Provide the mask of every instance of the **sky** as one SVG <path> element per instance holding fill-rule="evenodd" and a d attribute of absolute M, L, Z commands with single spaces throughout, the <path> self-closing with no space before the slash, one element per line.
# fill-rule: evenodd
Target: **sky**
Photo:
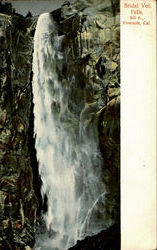
<path fill-rule="evenodd" d="M 59 8 L 64 1 L 65 0 L 55 0 L 43 1 L 39 0 L 37 1 L 33 0 L 27 1 L 11 0 L 13 1 L 5 1 L 12 3 L 13 7 L 15 8 L 16 12 L 21 14 L 25 16 L 28 12 L 29 10 L 34 16 L 39 15 L 42 13 L 49 12 L 55 9 Z"/>

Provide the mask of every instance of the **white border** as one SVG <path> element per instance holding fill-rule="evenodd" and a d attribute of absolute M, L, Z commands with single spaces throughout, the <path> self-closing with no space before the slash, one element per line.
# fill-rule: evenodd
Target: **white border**
<path fill-rule="evenodd" d="M 157 249 L 156 239 L 157 235 L 156 226 L 156 178 L 156 66 L 157 68 L 156 59 L 156 2 L 152 0 L 121 0 L 121 91 L 121 166 L 121 250 L 149 250 Z M 128 20 L 129 10 L 124 8 L 124 2 L 136 2 L 140 3 L 142 2 L 151 2 L 152 8 L 147 10 L 146 14 L 146 18 L 151 20 L 151 25 L 124 25 L 122 20 Z"/>

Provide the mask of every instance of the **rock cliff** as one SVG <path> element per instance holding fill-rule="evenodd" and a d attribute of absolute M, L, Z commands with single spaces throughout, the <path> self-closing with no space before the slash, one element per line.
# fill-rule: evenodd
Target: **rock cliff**
<path fill-rule="evenodd" d="M 23 249 L 26 245 L 33 246 L 34 240 L 35 225 L 37 205 L 37 200 L 33 188 L 33 179 L 29 147 L 31 99 L 31 70 L 33 33 L 31 33 L 33 25 L 33 21 L 16 15 L 9 15 L 1 13 L 0 16 L 0 90 L 1 97 L 0 102 L 0 162 L 1 166 L 0 171 L 0 226 L 0 249 Z"/>
<path fill-rule="evenodd" d="M 36 226 L 36 215 L 37 207 L 41 207 L 41 200 L 38 192 L 39 184 L 33 137 L 32 88 L 32 61 L 33 39 L 36 22 L 36 18 L 26 18 L 11 12 L 0 14 L 0 48 L 1 52 L 0 61 L 0 92 L 1 96 L 0 119 L 0 160 L 1 164 L 0 175 L 0 218 L 1 222 L 0 231 L 0 248 L 5 249 L 26 249 L 33 246 Z M 120 146 L 120 47 L 119 12 L 119 5 L 118 1 L 100 1 L 78 1 L 74 3 L 65 2 L 61 8 L 51 13 L 52 17 L 56 23 L 57 27 L 57 31 L 60 36 L 64 35 L 62 46 L 66 59 L 65 64 L 60 68 L 58 64 L 58 73 L 59 77 L 64 83 L 64 79 L 75 77 L 77 84 L 77 89 L 74 88 L 74 96 L 77 100 L 79 109 L 79 100 L 83 98 L 86 104 L 84 112 L 90 113 L 87 125 L 96 121 L 98 125 L 100 142 L 100 147 L 104 161 L 104 180 L 107 190 L 104 220 L 111 219 L 119 226 L 120 220 Z M 97 249 L 102 242 L 98 240 L 96 247 L 90 249 Z M 75 249 L 89 249 L 81 246 Z M 115 235 L 111 240 L 119 234 L 112 234 Z M 108 237 L 106 232 L 104 237 Z"/>

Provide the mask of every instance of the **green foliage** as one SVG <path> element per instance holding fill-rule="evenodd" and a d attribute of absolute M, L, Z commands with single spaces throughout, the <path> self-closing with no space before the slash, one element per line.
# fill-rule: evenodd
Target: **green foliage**
<path fill-rule="evenodd" d="M 29 10 L 26 16 L 26 18 L 31 17 L 32 17 L 32 14 Z"/>
<path fill-rule="evenodd" d="M 2 13 L 6 14 L 11 15 L 15 13 L 15 9 L 12 7 L 11 3 L 4 2 L 3 0 L 0 0 L 0 13 Z"/>

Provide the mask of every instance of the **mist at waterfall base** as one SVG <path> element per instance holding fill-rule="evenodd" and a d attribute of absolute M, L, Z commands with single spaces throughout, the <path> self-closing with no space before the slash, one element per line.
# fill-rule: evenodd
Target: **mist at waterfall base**
<path fill-rule="evenodd" d="M 33 71 L 33 90 L 34 114 L 35 118 L 34 123 L 34 131 L 36 139 L 36 145 L 37 157 L 39 164 L 39 172 L 42 182 L 41 192 L 43 197 L 47 196 L 47 203 L 48 211 L 43 215 L 43 219 L 46 225 L 46 232 L 43 233 L 39 231 L 36 237 L 36 242 L 35 249 L 48 250 L 48 249 L 59 250 L 65 250 L 75 245 L 77 241 L 83 239 L 87 236 L 96 234 L 111 225 L 112 221 L 109 220 L 105 222 L 104 210 L 105 204 L 105 186 L 102 180 L 102 160 L 98 144 L 97 125 L 96 120 L 91 118 L 98 108 L 98 104 L 92 105 L 86 104 L 84 98 L 78 102 L 75 92 L 77 86 L 75 76 L 69 77 L 62 82 L 58 76 L 58 68 L 62 67 L 66 60 L 64 51 L 62 51 L 62 42 L 65 36 L 59 36 L 52 18 L 48 12 L 39 17 L 36 29 L 34 40 Z"/>

